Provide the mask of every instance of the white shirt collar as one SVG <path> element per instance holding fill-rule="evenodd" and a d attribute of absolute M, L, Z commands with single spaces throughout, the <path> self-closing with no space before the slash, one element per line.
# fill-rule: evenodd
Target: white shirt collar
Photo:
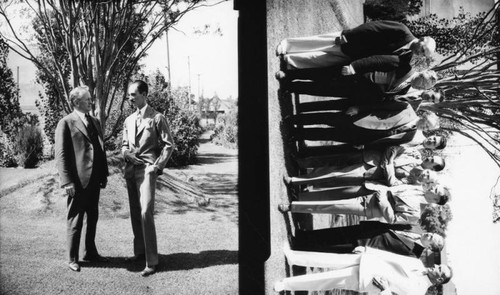
<path fill-rule="evenodd" d="M 146 109 L 148 105 L 147 102 L 142 108 L 138 110 L 137 115 L 141 115 L 143 118 Z"/>
<path fill-rule="evenodd" d="M 88 123 L 86 118 L 85 116 L 86 114 L 76 109 L 74 109 L 74 112 L 78 115 L 85 125 L 86 126 L 87 126 L 87 122 Z"/>

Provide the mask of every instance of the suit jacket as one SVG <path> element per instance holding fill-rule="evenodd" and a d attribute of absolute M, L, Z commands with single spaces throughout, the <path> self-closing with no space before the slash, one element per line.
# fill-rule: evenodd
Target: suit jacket
<path fill-rule="evenodd" d="M 369 290 L 373 290 L 372 280 L 374 276 L 381 276 L 388 279 L 391 291 L 397 294 L 420 295 L 426 294 L 427 290 L 432 284 L 426 275 L 420 275 L 425 268 L 423 264 L 419 259 L 391 253 L 389 252 L 367 247 L 366 252 L 361 255 L 359 269 L 359 279 L 360 291 Z M 390 294 L 389 291 L 383 294 Z"/>
<path fill-rule="evenodd" d="M 411 233 L 412 227 L 408 225 L 396 225 L 372 221 L 367 222 L 362 222 L 358 225 L 323 229 L 308 231 L 296 231 L 295 237 L 293 244 L 295 250 L 310 251 L 332 252 L 337 253 L 351 253 L 356 246 L 366 246 L 387 251 L 398 254 L 415 257 L 420 257 L 424 249 L 418 242 L 420 238 L 420 234 Z"/>
<path fill-rule="evenodd" d="M 351 29 L 343 30 L 342 34 L 347 43 L 341 45 L 342 52 L 347 55 L 353 60 L 368 56 L 389 54 L 393 53 L 416 38 L 403 23 L 392 21 L 372 21 L 361 25 Z"/>
<path fill-rule="evenodd" d="M 94 159 L 94 147 L 90 136 L 86 126 L 76 112 L 72 112 L 59 121 L 55 133 L 55 156 L 57 164 L 57 168 L 60 176 L 61 183 L 61 187 L 71 183 L 75 184 L 75 188 L 87 188 L 92 174 Z M 106 156 L 104 150 L 103 136 L 99 121 L 91 115 L 89 124 L 93 124 L 98 133 L 99 146 L 102 150 L 103 155 L 106 160 Z M 104 171 L 98 171 L 102 183 L 108 175 L 108 167 L 105 160 L 104 163 L 100 163 L 100 169 Z"/>
<path fill-rule="evenodd" d="M 417 121 L 418 117 L 411 105 L 405 102 L 393 101 L 389 102 L 386 102 L 375 105 L 360 107 L 360 113 L 353 118 L 354 120 L 353 124 L 359 127 L 375 130 L 397 130 L 402 129 L 407 130 L 414 129 Z"/>
<path fill-rule="evenodd" d="M 127 150 L 133 153 L 135 153 L 136 157 L 151 165 L 156 165 L 158 168 L 158 174 L 161 174 L 169 159 L 174 149 L 174 142 L 165 116 L 147 105 L 142 120 L 141 125 L 136 128 L 136 122 L 138 113 L 137 111 L 127 117 L 124 124 L 122 148 L 122 152 Z M 124 174 L 125 178 L 133 178 L 133 163 L 126 162 Z"/>
<path fill-rule="evenodd" d="M 387 222 L 392 223 L 413 224 L 417 224 L 420 218 L 421 212 L 421 204 L 425 204 L 427 203 L 425 199 L 423 190 L 421 186 L 413 185 L 401 185 L 391 189 L 391 191 L 388 191 L 385 198 L 385 194 L 381 197 L 378 205 L 383 215 Z"/>

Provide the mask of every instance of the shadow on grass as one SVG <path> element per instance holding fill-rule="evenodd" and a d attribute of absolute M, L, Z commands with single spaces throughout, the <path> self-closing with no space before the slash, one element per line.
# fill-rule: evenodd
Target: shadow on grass
<path fill-rule="evenodd" d="M 157 272 L 163 272 L 204 268 L 219 265 L 223 265 L 238 264 L 238 251 L 224 250 L 210 250 L 197 253 L 176 253 L 167 255 L 159 254 L 159 263 L 157 267 Z M 109 262 L 105 263 L 93 262 L 80 262 L 81 267 L 112 268 L 124 268 L 132 272 L 141 272 L 145 266 L 145 261 L 129 262 L 125 261 L 125 257 L 111 257 Z"/>
<path fill-rule="evenodd" d="M 230 155 L 221 153 L 211 153 L 207 154 L 200 155 L 199 154 L 197 163 L 195 165 L 215 164 L 232 161 L 236 161 L 238 156 L 234 155 Z"/>

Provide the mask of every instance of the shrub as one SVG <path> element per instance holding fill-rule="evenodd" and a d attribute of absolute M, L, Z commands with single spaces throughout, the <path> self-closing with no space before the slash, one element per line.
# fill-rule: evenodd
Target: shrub
<path fill-rule="evenodd" d="M 422 0 L 367 0 L 364 5 L 364 12 L 365 16 L 372 20 L 387 20 L 402 21 L 406 19 L 406 16 L 409 16 L 419 14 L 422 6 L 423 2 Z"/>
<path fill-rule="evenodd" d="M 169 162 L 168 166 L 182 166 L 194 163 L 196 162 L 196 157 L 200 142 L 199 139 L 202 129 L 199 124 L 199 119 L 196 113 L 192 111 L 181 110 L 180 108 L 175 108 L 174 112 L 171 107 L 171 111 L 167 113 L 167 119 L 170 125 L 170 128 L 173 135 L 176 147 Z"/>
<path fill-rule="evenodd" d="M 212 140 L 215 144 L 230 148 L 236 148 L 238 144 L 237 138 L 238 136 L 238 128 L 236 104 L 227 112 L 229 113 L 218 116 L 218 122 L 214 130 L 214 133 L 212 137 Z"/>
<path fill-rule="evenodd" d="M 33 124 L 25 124 L 20 128 L 18 130 L 17 135 L 14 140 L 14 144 L 17 148 L 16 153 L 16 157 L 17 163 L 25 168 L 34 168 L 38 164 L 41 159 L 43 155 L 43 138 L 41 129 L 37 125 Z"/>
<path fill-rule="evenodd" d="M 202 129 L 199 123 L 199 118 L 194 107 L 189 108 L 190 102 L 189 93 L 186 88 L 181 87 L 171 90 L 161 72 L 157 71 L 152 77 L 146 78 L 149 84 L 148 104 L 156 110 L 162 113 L 166 116 L 176 146 L 171 158 L 166 166 L 174 167 L 188 165 L 196 162 L 196 156 L 199 145 L 199 136 L 201 135 Z"/>
<path fill-rule="evenodd" d="M 449 206 L 450 205 L 446 204 L 442 206 L 436 205 L 428 205 L 423 211 L 421 215 L 420 222 L 422 229 L 428 232 L 440 234 L 444 237 L 446 236 L 446 232 L 447 226 L 449 222 L 452 218 L 452 214 Z"/>
<path fill-rule="evenodd" d="M 0 166 L 3 167 L 18 167 L 17 162 L 15 156 L 15 151 L 12 143 L 4 132 L 0 132 Z"/>

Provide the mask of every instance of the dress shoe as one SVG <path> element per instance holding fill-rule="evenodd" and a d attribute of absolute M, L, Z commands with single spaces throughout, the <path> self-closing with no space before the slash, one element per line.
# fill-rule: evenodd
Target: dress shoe
<path fill-rule="evenodd" d="M 290 186 L 292 183 L 292 178 L 287 175 L 285 171 L 285 174 L 283 176 L 283 180 L 285 184 L 285 185 Z"/>
<path fill-rule="evenodd" d="M 281 213 L 285 213 L 289 211 L 290 211 L 290 205 L 288 204 L 280 204 L 278 205 L 278 209 Z"/>
<path fill-rule="evenodd" d="M 279 281 L 274 284 L 274 288 L 273 288 L 275 292 L 280 292 L 284 291 L 285 287 L 284 283 L 281 281 Z"/>
<path fill-rule="evenodd" d="M 286 73 L 283 71 L 277 71 L 275 74 L 275 78 L 279 81 L 284 81 L 287 77 Z"/>
<path fill-rule="evenodd" d="M 124 260 L 127 262 L 136 262 L 145 260 L 145 256 L 144 254 L 140 254 L 138 255 L 134 255 L 136 256 L 129 257 Z"/>
<path fill-rule="evenodd" d="M 109 262 L 111 261 L 107 258 L 100 255 L 97 255 L 93 256 L 87 256 L 83 257 L 84 262 L 85 261 L 92 262 Z"/>
<path fill-rule="evenodd" d="M 71 270 L 76 272 L 80 272 L 80 265 L 76 262 L 70 262 L 69 261 L 68 266 Z"/>
<path fill-rule="evenodd" d="M 145 277 L 153 274 L 156 272 L 156 266 L 147 267 L 147 265 L 144 270 L 141 272 L 141 276 Z"/>
<path fill-rule="evenodd" d="M 286 54 L 287 52 L 286 53 L 287 42 L 284 40 L 277 45 L 275 52 L 276 56 L 281 56 Z"/>

